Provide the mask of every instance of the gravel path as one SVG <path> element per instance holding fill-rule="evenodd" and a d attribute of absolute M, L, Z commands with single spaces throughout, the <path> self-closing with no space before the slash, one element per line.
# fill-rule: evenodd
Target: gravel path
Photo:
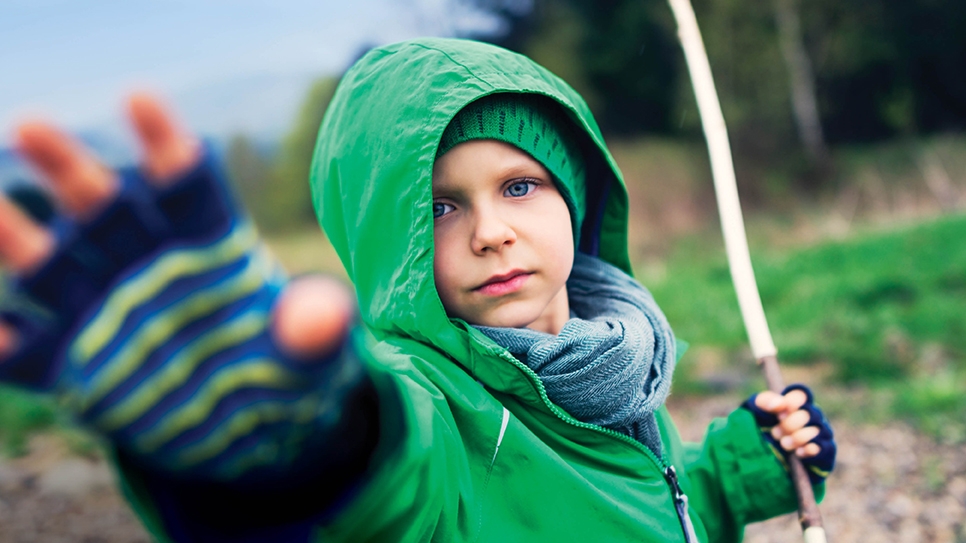
<path fill-rule="evenodd" d="M 860 426 L 833 419 L 838 449 L 836 469 L 828 481 L 827 496 L 821 506 L 829 541 L 833 543 L 966 543 L 966 445 L 937 445 L 934 440 L 923 437 L 906 425 L 895 423 L 883 426 Z M 700 440 L 710 418 L 728 414 L 740 400 L 735 397 L 716 397 L 700 401 L 673 401 L 668 405 L 685 440 Z M 745 543 L 802 543 L 802 535 L 795 513 L 747 527 Z"/>
<path fill-rule="evenodd" d="M 147 543 L 149 538 L 117 490 L 112 473 L 103 460 L 72 456 L 63 440 L 56 435 L 36 435 L 29 442 L 30 454 L 14 459 L 0 459 L 0 543 Z"/>
<path fill-rule="evenodd" d="M 939 445 L 903 425 L 858 426 L 834 420 L 839 448 L 838 466 L 831 479 L 828 495 L 822 507 L 830 540 L 834 543 L 860 542 L 966 543 L 966 448 L 962 445 Z M 149 539 L 117 492 L 110 471 L 102 460 L 73 457 L 61 440 L 48 434 L 31 439 L 29 455 L 15 459 L 0 459 L 0 543 L 60 542 L 101 543 L 142 543 Z M 727 414 L 738 400 L 724 396 L 700 400 L 672 400 L 669 406 L 685 439 L 698 440 L 712 417 Z M 789 515 L 748 527 L 746 543 L 802 542 L 795 515 Z"/>

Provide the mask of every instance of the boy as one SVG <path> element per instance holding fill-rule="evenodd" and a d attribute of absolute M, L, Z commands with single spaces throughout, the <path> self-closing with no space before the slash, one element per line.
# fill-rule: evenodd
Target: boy
<path fill-rule="evenodd" d="M 147 150 L 146 167 L 117 188 L 91 163 L 66 150 L 60 160 L 49 160 L 53 144 L 22 128 L 21 147 L 58 185 L 81 233 L 55 244 L 42 228 L 0 218 L 0 252 L 24 278 L 21 289 L 36 298 L 83 275 L 97 278 L 42 301 L 71 317 L 45 321 L 9 311 L 0 341 L 8 378 L 71 396 L 81 419 L 111 438 L 129 497 L 156 537 L 184 540 L 483 541 L 738 541 L 745 524 L 794 509 L 794 496 L 787 476 L 764 436 L 829 470 L 835 449 L 827 426 L 800 388 L 780 397 L 764 393 L 710 428 L 703 445 L 682 445 L 663 405 L 679 351 L 669 327 L 648 293 L 627 275 L 626 195 L 617 170 L 583 101 L 567 85 L 527 59 L 492 46 L 457 40 L 424 39 L 370 51 L 345 75 L 324 119 L 313 162 L 312 189 L 320 220 L 355 285 L 360 319 L 372 338 L 342 344 L 348 314 L 327 283 L 287 283 L 261 261 L 246 232 L 191 139 L 180 137 L 150 101 L 134 100 L 132 115 Z M 104 266 L 62 256 L 93 246 Z M 110 246 L 138 246 L 138 258 L 112 253 Z M 45 351 L 53 341 L 27 341 L 55 336 L 67 346 Z M 114 240 L 119 224 L 137 235 Z"/>

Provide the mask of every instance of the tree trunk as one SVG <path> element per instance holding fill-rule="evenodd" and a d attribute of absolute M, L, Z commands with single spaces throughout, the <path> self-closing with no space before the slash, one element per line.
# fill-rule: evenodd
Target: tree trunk
<path fill-rule="evenodd" d="M 781 50 L 787 67 L 794 115 L 800 139 L 813 165 L 825 166 L 828 160 L 828 151 L 824 138 L 818 111 L 815 89 L 815 82 L 811 64 L 804 46 L 797 4 L 796 0 L 776 0 L 776 16 Z"/>

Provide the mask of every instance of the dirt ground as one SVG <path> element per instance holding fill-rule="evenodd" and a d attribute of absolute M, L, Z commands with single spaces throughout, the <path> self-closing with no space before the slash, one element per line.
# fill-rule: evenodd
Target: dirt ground
<path fill-rule="evenodd" d="M 966 445 L 940 445 L 903 424 L 893 423 L 882 426 L 856 425 L 832 418 L 838 450 L 836 467 L 828 482 L 827 494 L 821 509 L 830 543 L 966 543 Z M 700 440 L 710 419 L 728 414 L 739 399 L 728 395 L 701 400 L 670 401 L 669 406 L 684 440 Z M 796 513 L 748 526 L 744 543 L 801 543 L 802 537 Z"/>
<path fill-rule="evenodd" d="M 831 543 L 863 542 L 966 543 L 966 447 L 959 445 L 939 445 L 904 425 L 858 426 L 834 420 L 839 448 L 838 465 L 830 480 L 828 494 L 822 509 Z M 150 540 L 116 490 L 111 472 L 102 460 L 74 457 L 60 438 L 42 434 L 31 439 L 29 455 L 14 459 L 0 459 L 0 543 L 58 542 L 103 543 L 138 543 Z M 735 404 L 735 398 L 723 396 L 700 400 L 674 400 L 669 406 L 685 439 L 698 440 L 711 417 L 727 414 Z M 788 515 L 748 527 L 746 543 L 802 542 L 795 515 Z"/>

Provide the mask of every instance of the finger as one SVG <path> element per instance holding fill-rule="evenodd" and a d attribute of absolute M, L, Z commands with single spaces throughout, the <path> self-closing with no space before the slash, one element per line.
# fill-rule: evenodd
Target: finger
<path fill-rule="evenodd" d="M 15 273 L 22 274 L 33 270 L 40 266 L 53 252 L 55 244 L 54 237 L 49 231 L 38 224 L 31 219 L 7 198 L 0 196 L 0 260 Z"/>
<path fill-rule="evenodd" d="M 791 451 L 803 446 L 816 437 L 819 433 L 819 428 L 812 426 L 810 426 L 797 431 L 790 435 L 787 435 L 781 438 L 780 443 L 783 448 L 788 451 Z"/>
<path fill-rule="evenodd" d="M 79 143 L 56 128 L 43 122 L 33 121 L 21 124 L 17 129 L 15 136 L 17 147 L 29 162 L 39 169 L 52 184 L 55 192 L 68 212 L 82 219 L 91 216 L 116 193 L 118 185 L 116 177 Z"/>
<path fill-rule="evenodd" d="M 348 289 L 336 280 L 319 276 L 308 276 L 296 280 L 289 284 L 280 297 L 273 313 L 272 333 L 281 349 L 293 357 L 303 359 L 315 358 L 327 354 L 340 345 L 348 332 L 354 313 L 354 300 Z"/>
<path fill-rule="evenodd" d="M 810 419 L 810 414 L 803 410 L 798 410 L 784 418 L 778 425 L 784 435 L 788 435 L 792 434 L 806 426 Z"/>
<path fill-rule="evenodd" d="M 800 409 L 805 404 L 808 399 L 808 397 L 805 392 L 799 389 L 793 389 L 784 395 L 785 411 L 791 412 Z"/>
<path fill-rule="evenodd" d="M 821 451 L 821 446 L 815 443 L 808 443 L 801 447 L 800 447 L 795 450 L 795 454 L 800 458 L 810 458 L 818 455 Z"/>
<path fill-rule="evenodd" d="M 0 323 L 0 362 L 15 350 L 17 342 L 17 335 L 13 329 L 2 323 Z"/>
<path fill-rule="evenodd" d="M 798 389 L 795 389 L 790 391 L 781 397 L 781 404 L 779 409 L 775 411 L 777 418 L 781 421 L 785 420 L 789 415 L 797 410 L 808 400 L 808 396 L 802 391 Z"/>
<path fill-rule="evenodd" d="M 177 124 L 172 115 L 157 98 L 145 93 L 138 93 L 131 96 L 128 102 L 128 111 L 136 132 L 143 147 L 144 157 L 144 166 L 150 179 L 158 185 L 163 186 L 172 182 L 182 173 L 191 168 L 197 161 L 200 155 L 199 146 L 195 138 L 182 130 Z"/>
<path fill-rule="evenodd" d="M 770 391 L 765 391 L 758 394 L 755 399 L 755 405 L 759 408 L 770 413 L 774 413 L 781 410 L 784 405 L 784 400 L 781 395 Z"/>

